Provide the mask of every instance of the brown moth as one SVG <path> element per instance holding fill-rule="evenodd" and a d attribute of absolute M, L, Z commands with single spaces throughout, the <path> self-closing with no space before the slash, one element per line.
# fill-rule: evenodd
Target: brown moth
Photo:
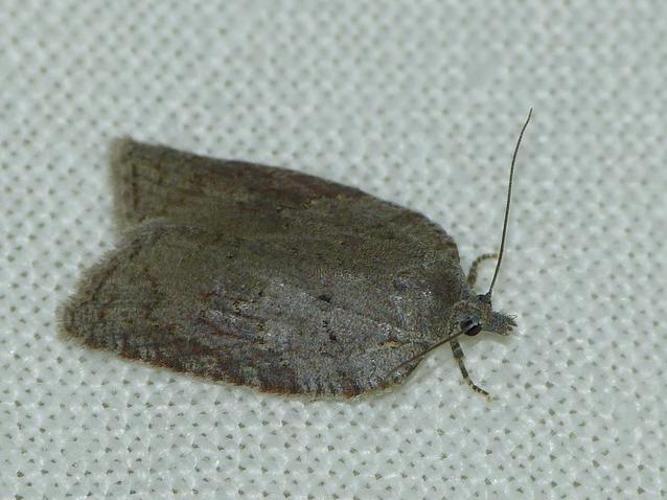
<path fill-rule="evenodd" d="M 465 380 L 478 392 L 487 393 L 470 381 L 457 337 L 487 331 L 507 336 L 516 324 L 509 316 L 492 310 L 491 293 L 502 258 L 514 162 L 530 113 L 520 133 L 513 157 L 501 247 L 490 291 L 479 296 L 472 291 L 478 265 L 487 255 L 475 260 L 467 279 L 461 268 L 457 245 L 445 231 L 420 214 L 343 185 L 285 169 L 242 162 L 217 160 L 124 139 L 114 144 L 112 160 L 117 218 L 125 233 L 119 245 L 86 273 L 76 293 L 63 307 L 61 320 L 65 334 L 91 347 L 105 349 L 126 357 L 205 377 L 255 387 L 265 391 L 317 395 L 353 395 L 403 382 L 428 352 L 449 341 Z"/>

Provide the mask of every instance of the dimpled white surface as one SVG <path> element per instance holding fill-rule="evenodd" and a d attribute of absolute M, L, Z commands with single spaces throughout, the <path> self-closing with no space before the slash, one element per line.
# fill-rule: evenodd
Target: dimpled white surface
<path fill-rule="evenodd" d="M 667 112 L 667 3 L 660 1 L 472 2 L 410 1 L 64 1 L 4 0 L 0 9 L 0 372 L 0 498 L 263 498 L 657 498 L 667 496 L 666 344 Z M 63 342 L 57 335 L 56 307 L 73 291 L 78 275 L 114 244 L 106 153 L 111 138 L 124 135 L 210 155 L 282 165 L 352 185 L 427 214 L 456 237 L 465 268 L 477 254 L 498 248 L 509 160 L 518 130 L 530 106 L 536 108 L 519 159 L 506 258 L 496 287 L 495 306 L 518 316 L 519 332 L 503 343 L 486 334 L 463 343 L 471 376 L 496 397 L 489 403 L 464 385 L 447 346 L 428 357 L 408 383 L 390 392 L 350 401 L 312 401 L 261 394 L 245 388 L 204 382 Z M 484 287 L 493 269 L 488 265 L 479 279 Z"/>

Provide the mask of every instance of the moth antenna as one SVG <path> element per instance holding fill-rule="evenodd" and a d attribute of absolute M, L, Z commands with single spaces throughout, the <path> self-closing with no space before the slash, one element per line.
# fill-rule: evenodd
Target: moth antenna
<path fill-rule="evenodd" d="M 531 117 L 533 108 L 531 107 L 518 137 L 513 154 L 511 163 L 508 187 L 506 204 L 500 248 L 497 263 L 489 289 L 486 295 L 490 298 L 498 275 L 503 256 L 507 230 L 512 188 L 512 183 L 515 164 L 518 152 L 521 142 L 523 136 Z"/>

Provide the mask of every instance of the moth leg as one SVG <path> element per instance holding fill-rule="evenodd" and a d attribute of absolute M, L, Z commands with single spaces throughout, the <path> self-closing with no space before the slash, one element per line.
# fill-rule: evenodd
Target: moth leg
<path fill-rule="evenodd" d="M 478 275 L 478 271 L 480 266 L 484 261 L 489 260 L 497 260 L 499 254 L 495 253 L 487 253 L 479 256 L 474 260 L 470 267 L 467 277 L 467 282 L 468 286 L 472 289 L 475 285 Z"/>
<path fill-rule="evenodd" d="M 463 377 L 466 383 L 476 392 L 488 397 L 489 393 L 475 384 L 471 379 L 465 366 L 464 361 L 464 355 L 461 347 L 457 339 L 452 339 L 450 343 L 452 350 L 454 356 L 457 361 Z"/>

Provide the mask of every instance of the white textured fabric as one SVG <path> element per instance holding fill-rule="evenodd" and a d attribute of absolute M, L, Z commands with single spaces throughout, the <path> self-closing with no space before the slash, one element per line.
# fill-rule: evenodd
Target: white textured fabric
<path fill-rule="evenodd" d="M 0 368 L 0 498 L 158 497 L 245 498 L 657 498 L 667 496 L 666 344 L 667 114 L 667 4 L 663 1 L 391 1 L 67 1 L 3 0 L 0 10 Z M 448 347 L 431 355 L 407 384 L 391 392 L 350 401 L 314 401 L 265 395 L 245 388 L 204 382 L 67 344 L 57 336 L 55 309 L 72 291 L 80 272 L 114 244 L 106 152 L 110 140 L 122 134 L 211 155 L 282 165 L 352 185 L 427 214 L 456 237 L 466 268 L 477 254 L 497 249 L 510 154 L 529 106 L 536 108 L 519 158 L 506 259 L 496 287 L 495 305 L 518 316 L 519 333 L 500 343 L 487 334 L 463 343 L 471 376 L 496 397 L 489 403 L 464 385 Z M 479 280 L 487 284 L 493 270 L 488 265 Z"/>

